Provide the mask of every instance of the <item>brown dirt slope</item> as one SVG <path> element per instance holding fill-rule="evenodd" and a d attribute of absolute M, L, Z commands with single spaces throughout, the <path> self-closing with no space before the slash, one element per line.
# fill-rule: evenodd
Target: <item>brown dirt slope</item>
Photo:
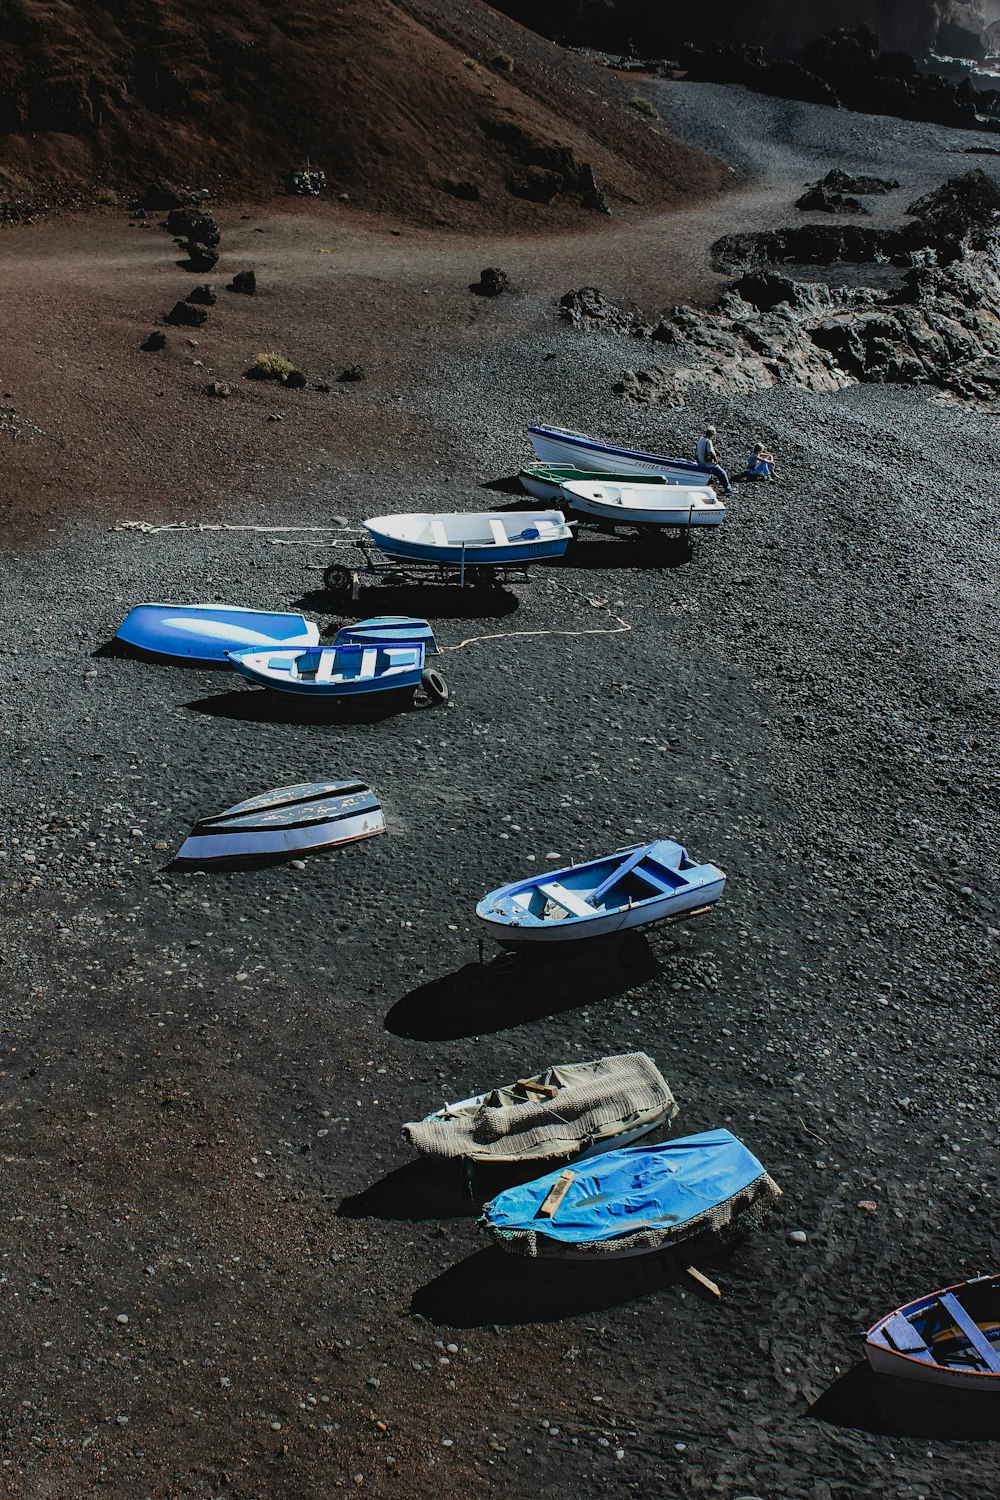
<path fill-rule="evenodd" d="M 109 190 L 130 191 L 158 174 L 195 186 L 269 196 L 305 155 L 325 170 L 331 187 L 367 207 L 395 212 L 419 221 L 516 227 L 553 219 L 566 224 L 589 215 L 576 173 L 588 162 L 612 202 L 681 202 L 718 187 L 726 174 L 718 164 L 669 140 L 630 103 L 631 90 L 592 64 L 569 55 L 474 0 L 348 0 L 335 6 L 320 0 L 216 0 L 85 0 L 71 8 L 52 0 L 9 0 L 0 14 L 0 204 L 82 203 Z M 441 185 L 444 181 L 474 183 L 479 199 L 458 199 Z M 551 189 L 553 170 L 563 187 L 548 205 L 517 195 Z"/>

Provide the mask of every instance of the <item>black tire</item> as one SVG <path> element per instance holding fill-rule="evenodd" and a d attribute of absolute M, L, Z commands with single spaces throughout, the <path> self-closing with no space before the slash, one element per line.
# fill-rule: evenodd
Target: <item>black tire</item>
<path fill-rule="evenodd" d="M 448 702 L 450 694 L 448 686 L 442 674 L 435 668 L 425 668 L 421 675 L 421 687 L 425 695 L 431 702 L 440 704 Z"/>
<path fill-rule="evenodd" d="M 329 566 L 324 572 L 324 585 L 327 591 L 337 594 L 345 594 L 353 591 L 354 576 L 351 569 L 344 565 L 335 563 Z"/>

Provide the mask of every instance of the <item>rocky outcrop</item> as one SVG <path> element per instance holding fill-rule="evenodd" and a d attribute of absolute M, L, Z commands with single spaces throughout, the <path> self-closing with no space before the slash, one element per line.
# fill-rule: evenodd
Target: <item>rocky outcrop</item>
<path fill-rule="evenodd" d="M 561 312 L 578 326 L 647 338 L 664 350 L 654 365 L 627 371 L 614 389 L 632 401 L 679 403 L 693 384 L 728 393 L 747 392 L 789 382 L 817 392 L 834 391 L 860 381 L 935 386 L 988 405 L 1000 401 L 1000 191 L 980 173 L 969 173 L 909 206 L 918 221 L 904 228 L 908 243 L 933 242 L 908 253 L 907 270 L 893 290 L 831 286 L 821 282 L 794 279 L 749 257 L 750 266 L 709 313 L 681 306 L 649 326 L 638 314 L 617 308 L 592 287 L 565 295 Z M 860 230 L 853 226 L 810 226 L 821 231 L 835 260 L 853 235 L 860 259 L 874 259 L 873 248 L 887 246 L 883 235 L 902 235 L 904 230 Z M 951 247 L 947 260 L 938 260 L 935 243 Z"/>
<path fill-rule="evenodd" d="M 899 184 L 896 179 L 884 179 L 868 176 L 854 176 L 835 168 L 817 182 L 806 185 L 806 191 L 796 201 L 796 207 L 804 211 L 863 214 L 870 212 L 855 195 L 881 195 L 898 188 Z"/>

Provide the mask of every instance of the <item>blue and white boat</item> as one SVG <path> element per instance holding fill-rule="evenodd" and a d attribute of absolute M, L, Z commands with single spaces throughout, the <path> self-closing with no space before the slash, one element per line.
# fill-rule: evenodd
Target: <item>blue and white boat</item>
<path fill-rule="evenodd" d="M 269 612 L 215 604 L 185 605 L 144 603 L 131 610 L 116 633 L 116 639 L 139 651 L 164 659 L 201 664 L 225 664 L 227 651 L 254 646 L 311 646 L 319 643 L 319 627 L 299 614 L 284 612 Z"/>
<path fill-rule="evenodd" d="M 607 524 L 652 527 L 700 527 L 721 525 L 726 515 L 726 507 L 709 486 L 615 482 L 589 481 L 567 481 L 562 488 L 565 504 L 572 512 Z"/>
<path fill-rule="evenodd" d="M 561 512 L 548 510 L 481 513 L 399 514 L 373 518 L 362 523 L 380 550 L 388 556 L 472 567 L 496 567 L 561 556 L 572 538 L 572 531 Z"/>
<path fill-rule="evenodd" d="M 425 659 L 423 642 L 400 646 L 354 645 L 244 649 L 227 653 L 229 661 L 239 673 L 260 686 L 312 698 L 350 697 L 368 693 L 414 691 L 420 685 Z"/>
<path fill-rule="evenodd" d="M 366 785 L 357 781 L 334 781 L 296 785 L 270 790 L 239 803 L 224 812 L 199 820 L 175 857 L 174 864 L 181 866 L 280 858 L 315 852 L 385 832 L 385 820 L 378 798 Z"/>
<path fill-rule="evenodd" d="M 925 1295 L 885 1315 L 865 1335 L 865 1351 L 871 1366 L 876 1372 L 965 1391 L 1000 1396 L 1000 1275 L 992 1274 Z"/>
<path fill-rule="evenodd" d="M 705 484 L 711 477 L 711 469 L 691 461 L 608 444 L 570 430 L 552 426 L 536 425 L 528 428 L 528 435 L 539 460 L 544 464 L 561 466 L 572 465 L 591 471 L 618 473 L 633 471 L 658 473 L 674 483 Z"/>
<path fill-rule="evenodd" d="M 668 1248 L 700 1234 L 739 1232 L 751 1211 L 756 1219 L 780 1197 L 780 1190 L 757 1158 L 729 1131 L 722 1128 L 658 1144 L 615 1150 L 571 1170 L 556 1171 L 501 1193 L 485 1205 L 480 1221 L 502 1248 L 527 1256 L 567 1259 L 635 1257 Z"/>
<path fill-rule="evenodd" d="M 600 937 L 648 925 L 713 905 L 722 895 L 727 876 L 717 866 L 691 862 L 685 848 L 674 841 L 662 839 L 582 864 L 551 872 L 539 872 L 487 894 L 475 908 L 493 938 L 509 949 L 542 942 L 568 942 Z"/>
<path fill-rule="evenodd" d="M 418 617 L 392 616 L 381 616 L 360 621 L 340 627 L 335 637 L 333 645 L 396 645 L 422 643 L 428 656 L 440 653 L 433 630 L 427 621 Z"/>

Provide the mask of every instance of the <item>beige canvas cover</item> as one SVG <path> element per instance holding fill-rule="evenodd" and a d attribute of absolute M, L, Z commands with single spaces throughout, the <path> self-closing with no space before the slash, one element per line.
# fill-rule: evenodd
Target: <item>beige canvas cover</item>
<path fill-rule="evenodd" d="M 575 1156 L 607 1141 L 612 1149 L 622 1136 L 638 1135 L 672 1121 L 679 1111 L 670 1089 L 654 1062 L 644 1053 L 630 1053 L 548 1068 L 540 1074 L 441 1110 L 424 1120 L 403 1125 L 403 1134 L 422 1154 L 480 1162 L 548 1161 Z"/>

